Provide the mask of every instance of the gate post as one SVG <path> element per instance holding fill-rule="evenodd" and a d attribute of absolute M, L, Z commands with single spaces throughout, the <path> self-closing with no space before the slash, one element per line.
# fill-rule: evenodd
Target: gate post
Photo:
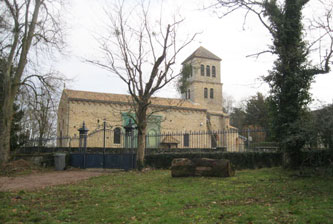
<path fill-rule="evenodd" d="M 83 167 L 86 168 L 86 157 L 87 141 L 87 134 L 89 130 L 86 128 L 84 120 L 82 126 L 79 130 L 78 128 L 79 134 L 79 144 L 80 152 L 84 151 L 83 163 Z"/>
<path fill-rule="evenodd" d="M 130 149 L 132 156 L 132 168 L 135 168 L 134 161 L 133 145 L 134 139 L 134 129 L 136 129 L 136 128 L 130 119 L 129 122 L 125 127 L 124 125 L 125 133 L 125 140 L 127 143 L 127 147 L 129 148 L 130 146 L 131 150 Z"/>

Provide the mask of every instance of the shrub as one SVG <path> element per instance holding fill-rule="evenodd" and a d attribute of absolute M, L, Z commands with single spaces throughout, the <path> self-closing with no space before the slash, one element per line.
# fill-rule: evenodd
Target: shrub
<path fill-rule="evenodd" d="M 234 167 L 239 170 L 242 169 L 253 169 L 267 167 L 282 166 L 282 153 L 278 152 L 246 152 L 242 153 L 230 152 L 217 152 L 215 153 L 176 153 L 158 154 L 148 155 L 145 157 L 145 161 L 146 165 L 152 167 L 162 169 L 166 169 L 170 168 L 172 160 L 175 158 L 188 158 L 190 159 L 197 158 L 227 159 L 230 160 Z"/>

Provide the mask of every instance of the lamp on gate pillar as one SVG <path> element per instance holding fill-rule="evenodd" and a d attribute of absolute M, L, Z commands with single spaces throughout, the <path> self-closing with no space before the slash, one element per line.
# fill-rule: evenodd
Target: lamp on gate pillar
<path fill-rule="evenodd" d="M 127 139 L 127 141 L 129 144 L 128 139 L 130 139 L 130 144 L 127 145 L 130 145 L 132 149 L 133 147 L 133 139 L 134 135 L 132 134 L 134 134 L 133 130 L 136 129 L 135 124 L 133 124 L 131 118 L 126 126 L 124 126 L 125 132 L 125 136 Z M 128 138 L 129 137 L 131 138 Z"/>
<path fill-rule="evenodd" d="M 87 146 L 87 134 L 89 130 L 89 129 L 86 128 L 84 120 L 83 122 L 82 127 L 78 129 L 79 133 L 79 145 L 80 149 L 88 147 Z"/>

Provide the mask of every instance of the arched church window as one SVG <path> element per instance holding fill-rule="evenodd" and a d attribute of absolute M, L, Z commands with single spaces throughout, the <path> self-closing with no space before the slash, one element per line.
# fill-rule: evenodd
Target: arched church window
<path fill-rule="evenodd" d="M 214 97 L 214 91 L 212 87 L 210 90 L 210 98 L 213 99 Z"/>
<path fill-rule="evenodd" d="M 206 88 L 204 88 L 204 98 L 208 98 L 208 89 Z"/>
<path fill-rule="evenodd" d="M 191 99 L 190 90 L 191 89 L 188 89 L 187 94 L 188 99 Z"/>
<path fill-rule="evenodd" d="M 184 147 L 189 147 L 189 139 L 190 137 L 188 133 L 187 133 L 185 134 L 184 135 Z"/>
<path fill-rule="evenodd" d="M 206 67 L 206 76 L 210 76 L 210 66 L 208 64 Z"/>
<path fill-rule="evenodd" d="M 114 131 L 114 144 L 120 144 L 121 142 L 121 132 L 120 128 L 115 128 Z"/>
<path fill-rule="evenodd" d="M 212 77 L 216 77 L 216 70 L 215 66 L 212 66 Z"/>
<path fill-rule="evenodd" d="M 204 65 L 201 65 L 201 76 L 204 76 Z"/>
<path fill-rule="evenodd" d="M 156 148 L 158 145 L 158 141 L 157 137 L 158 139 L 157 132 L 154 130 L 152 129 L 148 131 L 148 135 L 146 137 L 146 143 L 149 148 Z"/>

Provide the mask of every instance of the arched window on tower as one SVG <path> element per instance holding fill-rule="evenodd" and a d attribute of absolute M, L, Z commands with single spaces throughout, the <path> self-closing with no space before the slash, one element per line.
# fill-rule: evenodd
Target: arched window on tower
<path fill-rule="evenodd" d="M 208 98 L 208 89 L 206 88 L 204 88 L 204 98 Z"/>
<path fill-rule="evenodd" d="M 216 77 L 216 70 L 215 66 L 212 66 L 212 77 Z"/>
<path fill-rule="evenodd" d="M 190 99 L 191 99 L 190 89 L 188 89 L 187 94 L 187 98 Z"/>
<path fill-rule="evenodd" d="M 203 64 L 202 66 L 201 64 L 201 76 L 204 76 L 204 69 L 205 69 Z"/>
<path fill-rule="evenodd" d="M 206 76 L 210 76 L 210 66 L 208 64 L 206 67 Z"/>
<path fill-rule="evenodd" d="M 214 91 L 212 87 L 210 90 L 210 98 L 213 99 L 214 97 Z"/>

